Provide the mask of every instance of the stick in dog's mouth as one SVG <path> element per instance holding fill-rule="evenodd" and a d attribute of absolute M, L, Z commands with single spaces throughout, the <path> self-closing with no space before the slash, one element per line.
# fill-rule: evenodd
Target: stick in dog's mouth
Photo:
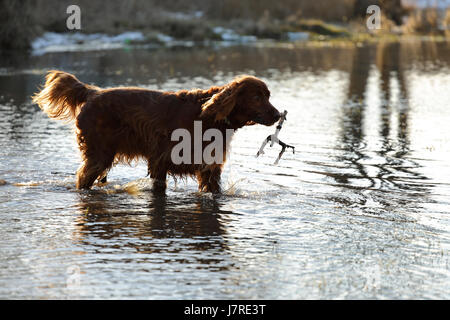
<path fill-rule="evenodd" d="M 276 130 L 274 134 L 268 136 L 263 142 L 259 150 L 256 155 L 257 158 L 260 154 L 264 154 L 264 149 L 268 142 L 270 141 L 270 147 L 271 147 L 276 143 L 282 146 L 282 150 L 280 152 L 274 164 L 278 164 L 278 163 L 286 149 L 287 148 L 292 148 L 294 155 L 295 153 L 295 147 L 287 144 L 278 139 L 278 135 L 282 127 L 283 123 L 286 119 L 287 111 L 285 110 L 282 114 L 280 119 L 276 127 Z"/>

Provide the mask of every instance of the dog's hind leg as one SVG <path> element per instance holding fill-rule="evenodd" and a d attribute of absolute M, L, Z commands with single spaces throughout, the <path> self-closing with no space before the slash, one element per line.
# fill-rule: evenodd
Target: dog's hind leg
<path fill-rule="evenodd" d="M 156 194 L 164 194 L 167 187 L 167 181 L 166 183 L 167 175 L 167 170 L 164 168 L 158 167 L 160 168 L 151 168 L 150 163 L 148 166 L 148 171 L 153 183 L 152 187 L 152 191 Z"/>
<path fill-rule="evenodd" d="M 106 174 L 111 166 L 113 161 L 113 156 L 110 160 L 106 160 L 100 161 L 94 158 L 87 158 L 78 170 L 76 176 L 77 179 L 76 184 L 76 189 L 89 189 L 94 183 L 96 179 L 106 179 Z"/>
<path fill-rule="evenodd" d="M 98 178 L 98 182 L 103 184 L 107 183 L 107 176 L 109 171 L 108 169 L 106 170 L 100 174 Z"/>

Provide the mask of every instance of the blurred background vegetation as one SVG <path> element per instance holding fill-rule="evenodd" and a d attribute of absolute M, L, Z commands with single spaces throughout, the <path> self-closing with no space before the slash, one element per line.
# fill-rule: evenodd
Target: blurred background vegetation
<path fill-rule="evenodd" d="M 2 50 L 14 48 L 28 48 L 32 39 L 46 32 L 66 32 L 66 8 L 73 3 L 81 7 L 82 32 L 115 34 L 126 31 L 139 30 L 148 35 L 159 32 L 177 39 L 187 39 L 199 41 L 217 36 L 211 29 L 215 26 L 221 26 L 233 29 L 238 33 L 252 35 L 263 38 L 282 39 L 286 32 L 301 31 L 324 37 L 351 37 L 356 34 L 368 34 L 372 37 L 383 35 L 401 35 L 410 34 L 450 36 L 450 8 L 438 6 L 447 0 L 423 1 L 431 5 L 424 7 L 419 5 L 421 0 L 274 0 L 190 0 L 131 0 L 127 1 L 113 0 L 107 1 L 85 0 L 29 0 L 25 1 L 7 0 L 0 0 L 0 44 Z M 365 25 L 366 9 L 371 4 L 380 5 L 382 14 L 382 29 L 375 34 L 369 33 Z"/>

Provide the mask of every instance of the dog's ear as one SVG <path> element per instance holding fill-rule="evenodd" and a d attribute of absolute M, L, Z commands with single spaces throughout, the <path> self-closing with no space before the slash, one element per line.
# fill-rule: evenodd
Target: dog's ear
<path fill-rule="evenodd" d="M 202 111 L 199 117 L 203 119 L 211 118 L 217 121 L 224 120 L 231 112 L 235 106 L 238 92 L 242 85 L 235 82 L 226 86 L 221 90 L 215 94 L 207 101 L 202 105 Z"/>

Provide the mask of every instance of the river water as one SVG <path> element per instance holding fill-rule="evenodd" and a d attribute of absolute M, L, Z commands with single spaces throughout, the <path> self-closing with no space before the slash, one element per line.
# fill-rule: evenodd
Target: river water
<path fill-rule="evenodd" d="M 450 42 L 402 41 L 363 45 L 334 45 L 254 44 L 243 46 L 180 47 L 161 49 L 132 48 L 104 51 L 49 53 L 36 56 L 20 53 L 4 54 L 0 64 L 0 298 L 51 299 L 81 298 L 124 299 L 450 299 Z M 272 105 L 289 112 L 279 138 L 296 147 L 296 154 L 288 150 L 277 166 L 273 165 L 279 151 L 278 147 L 266 147 L 266 154 L 256 159 L 255 155 L 265 137 L 274 132 L 274 127 L 252 126 L 238 131 L 232 142 L 232 149 L 223 174 L 223 195 L 216 197 L 198 191 L 194 180 L 169 181 L 166 197 L 156 197 L 151 194 L 145 162 L 138 162 L 132 166 L 118 165 L 110 172 L 108 185 L 88 191 L 76 191 L 74 175 L 80 162 L 72 125 L 49 119 L 30 99 L 49 69 L 59 69 L 73 73 L 82 81 L 104 87 L 130 85 L 163 90 L 202 88 L 226 83 L 239 74 L 252 74 L 264 80 L 272 92 Z"/>

